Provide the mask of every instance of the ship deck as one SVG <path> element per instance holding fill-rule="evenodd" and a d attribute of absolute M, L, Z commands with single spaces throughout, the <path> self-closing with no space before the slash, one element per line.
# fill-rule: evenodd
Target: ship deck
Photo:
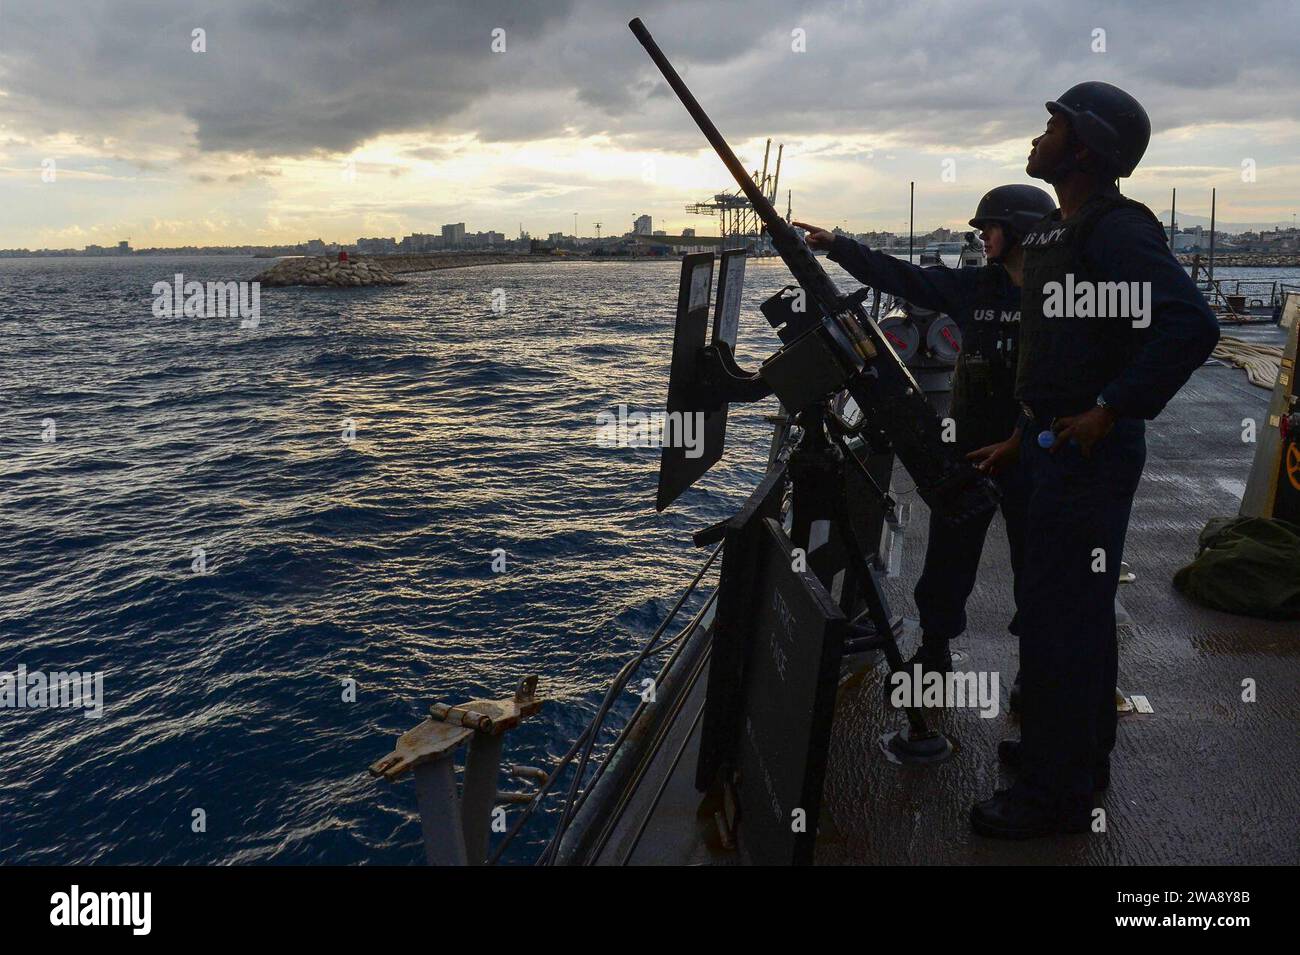
<path fill-rule="evenodd" d="M 998 739 L 1017 734 L 1005 700 L 1016 665 L 1016 639 L 1004 629 L 1011 613 L 1010 573 L 1000 516 L 990 530 L 978 584 L 968 605 L 969 631 L 955 642 L 960 668 L 1003 673 L 1001 715 L 983 720 L 975 709 L 932 711 L 959 751 L 937 767 L 900 766 L 884 758 L 880 736 L 902 725 L 902 715 L 886 706 L 884 663 L 872 657 L 846 661 L 838 692 L 816 849 L 817 864 L 1294 864 L 1300 861 L 1300 750 L 1295 731 L 1300 722 L 1300 625 L 1227 615 L 1195 605 L 1174 590 L 1170 578 L 1195 555 L 1197 536 L 1208 518 L 1236 514 L 1255 446 L 1242 441 L 1242 418 L 1263 416 L 1270 392 L 1249 384 L 1242 370 L 1211 364 L 1202 367 L 1148 431 L 1148 459 L 1127 539 L 1125 558 L 1137 578 L 1120 586 L 1120 686 L 1125 693 L 1146 696 L 1154 712 L 1122 716 L 1109 791 L 1099 798 L 1108 818 L 1106 832 L 1009 844 L 976 836 L 968 825 L 969 806 L 1008 781 L 994 755 Z M 740 855 L 719 849 L 692 783 L 707 665 L 707 630 L 699 631 L 697 652 L 679 658 L 681 689 L 667 718 L 640 734 L 648 740 L 594 840 L 586 838 L 569 860 L 599 864 L 736 864 Z M 893 611 L 915 618 L 910 591 L 924 557 L 926 508 L 917 505 L 905 539 L 901 573 L 886 583 Z M 1274 325 L 1225 329 L 1236 337 L 1280 343 L 1284 334 Z M 1255 680 L 1258 702 L 1242 702 L 1242 681 Z M 910 618 L 902 649 L 909 654 L 917 636 Z"/>

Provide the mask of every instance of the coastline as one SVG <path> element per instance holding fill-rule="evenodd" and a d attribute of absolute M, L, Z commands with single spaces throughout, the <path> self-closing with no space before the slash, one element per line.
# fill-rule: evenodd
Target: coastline
<path fill-rule="evenodd" d="M 1222 252 L 1215 255 L 1214 264 L 1216 268 L 1234 268 L 1243 267 L 1266 268 L 1300 268 L 1300 254 L 1257 252 Z M 1177 260 L 1186 267 L 1191 267 L 1198 258 L 1202 269 L 1207 268 L 1210 260 L 1207 253 L 1176 253 Z"/>

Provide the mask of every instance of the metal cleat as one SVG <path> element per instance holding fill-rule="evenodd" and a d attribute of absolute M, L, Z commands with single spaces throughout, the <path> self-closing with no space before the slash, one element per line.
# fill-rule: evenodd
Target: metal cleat
<path fill-rule="evenodd" d="M 518 725 L 521 720 L 537 712 L 541 707 L 543 701 L 535 695 L 537 676 L 530 676 L 521 681 L 513 697 L 497 700 L 475 700 L 453 706 L 437 702 L 430 706 L 430 714 L 433 720 L 465 727 L 496 736 Z"/>
<path fill-rule="evenodd" d="M 518 803 L 532 800 L 530 795 L 498 792 L 497 788 L 504 734 L 540 709 L 544 700 L 536 696 L 537 676 L 523 678 L 512 697 L 496 700 L 475 700 L 455 705 L 436 703 L 430 707 L 431 717 L 400 736 L 392 752 L 368 767 L 372 775 L 394 781 L 410 770 L 414 773 L 426 859 L 430 865 L 480 865 L 486 858 L 493 807 L 501 802 Z M 459 795 L 452 755 L 467 740 L 469 748 Z M 545 778 L 546 773 L 526 767 L 510 767 L 528 772 L 517 775 Z"/>
<path fill-rule="evenodd" d="M 369 768 L 370 775 L 395 781 L 407 772 L 421 765 L 441 759 L 447 756 L 473 735 L 472 729 L 428 719 L 399 737 L 392 753 L 373 763 Z"/>

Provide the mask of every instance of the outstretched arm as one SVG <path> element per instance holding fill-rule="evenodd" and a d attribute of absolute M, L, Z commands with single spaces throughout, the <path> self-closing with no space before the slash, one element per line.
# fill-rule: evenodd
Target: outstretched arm
<path fill-rule="evenodd" d="M 838 236 L 804 223 L 794 222 L 796 226 L 808 230 L 807 243 L 810 248 L 828 250 L 828 257 L 861 282 L 924 308 L 951 314 L 961 310 L 961 303 L 969 303 L 974 292 L 975 277 L 972 270 L 958 269 L 926 269 L 870 248 L 845 236 Z"/>

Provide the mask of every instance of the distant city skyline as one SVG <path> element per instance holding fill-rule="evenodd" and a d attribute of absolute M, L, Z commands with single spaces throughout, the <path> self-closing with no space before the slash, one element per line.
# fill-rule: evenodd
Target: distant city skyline
<path fill-rule="evenodd" d="M 302 254 L 324 254 L 344 249 L 373 254 L 502 248 L 527 248 L 530 240 L 591 245 L 601 242 L 614 243 L 622 236 L 637 234 L 645 236 L 662 235 L 695 236 L 697 231 L 688 226 L 681 234 L 652 228 L 652 217 L 646 215 L 645 232 L 631 231 L 595 237 L 556 232 L 534 237 L 525 230 L 513 238 L 495 230 L 468 231 L 463 223 L 454 224 L 460 228 L 459 237 L 448 244 L 448 226 L 444 225 L 439 233 L 411 233 L 405 236 L 363 236 L 348 240 L 314 238 L 282 243 L 250 243 L 246 242 L 133 247 L 125 240 L 106 246 L 91 244 L 81 247 L 52 248 L 19 246 L 0 250 L 0 256 L 9 256 L 22 251 L 34 254 L 86 254 L 101 255 L 132 254 L 189 249 L 206 251 L 220 249 L 269 251 L 290 249 Z M 1283 223 L 1248 224 L 1215 222 L 1215 234 L 1221 236 L 1259 236 L 1266 239 L 1273 233 L 1279 234 L 1262 245 L 1282 244 L 1293 250 L 1300 248 L 1300 228 Z M 1201 239 L 1182 243 L 1183 247 L 1193 248 L 1204 245 L 1209 233 L 1209 218 L 1178 214 L 1178 235 Z M 970 230 L 968 226 L 951 227 L 942 225 L 915 229 L 915 240 L 949 241 Z M 887 238 L 892 241 L 906 240 L 908 232 L 885 229 L 845 230 L 836 225 L 833 229 L 869 241 Z M 1169 210 L 1165 210 L 1161 218 L 1168 223 Z M 433 240 L 425 243 L 411 243 L 417 239 Z"/>
<path fill-rule="evenodd" d="M 557 235 L 593 241 L 596 233 L 572 232 L 572 222 L 569 230 L 531 230 L 517 222 L 515 234 L 494 228 L 470 230 L 464 221 L 458 224 L 467 235 L 496 235 L 499 243 L 516 240 L 521 233 L 537 239 Z M 132 243 L 134 248 L 231 247 L 274 247 L 304 244 L 312 240 L 299 237 L 276 241 L 258 241 L 236 238 L 226 241 L 163 243 L 143 245 L 137 241 Z M 1223 235 L 1297 228 L 1297 219 L 1256 222 L 1228 222 L 1220 217 L 1215 224 L 1216 231 Z M 121 245 L 130 240 L 116 239 L 106 232 L 81 245 L 61 246 L 41 246 L 21 242 L 0 250 L 60 251 L 97 247 L 109 248 Z M 675 230 L 655 227 L 655 231 L 672 235 L 695 234 L 715 237 L 719 231 L 717 220 L 703 216 L 696 216 Z M 908 224 L 889 226 L 882 223 L 866 223 L 856 228 L 848 226 L 847 221 L 822 223 L 828 228 L 837 228 L 855 235 L 876 232 L 888 232 L 906 235 Z M 321 238 L 326 244 L 351 247 L 369 238 L 391 238 L 398 241 L 405 235 L 434 234 L 416 230 L 398 230 L 387 235 L 377 233 L 367 236 Z M 1191 202 L 1180 194 L 1180 209 L 1177 213 L 1179 229 L 1210 226 L 1211 216 L 1181 211 L 1183 201 Z M 938 224 L 916 225 L 917 235 L 944 229 L 963 231 L 971 228 L 966 220 L 957 220 Z M 605 238 L 634 233 L 640 219 L 659 221 L 652 212 L 633 218 L 625 229 L 617 232 L 606 226 L 600 235 Z M 1150 204 L 1153 210 L 1163 221 L 1168 222 L 1170 211 L 1167 202 L 1163 209 L 1156 203 Z M 438 227 L 444 238 L 447 224 Z"/>
<path fill-rule="evenodd" d="M 0 10 L 0 185 L 6 194 L 0 248 L 65 248 L 130 240 L 135 247 L 290 244 L 312 235 L 340 241 L 430 231 L 449 221 L 517 236 L 520 224 L 534 236 L 629 232 L 636 216 L 649 213 L 664 232 L 717 235 L 716 222 L 684 208 L 735 186 L 625 29 L 630 15 L 643 15 L 748 167 L 760 166 L 767 137 L 785 146 L 778 201 L 783 212 L 789 188 L 797 218 L 853 232 L 907 230 L 908 183 L 915 180 L 917 220 L 961 230 L 983 191 L 1003 182 L 1025 182 L 1024 158 L 1047 116 L 1042 104 L 1080 79 L 1103 79 L 1128 88 L 1148 107 L 1155 128 L 1150 150 L 1124 191 L 1161 212 L 1177 186 L 1180 210 L 1208 218 L 1211 188 L 1217 188 L 1221 222 L 1287 224 L 1300 206 L 1300 64 L 1294 54 L 1300 9 L 1259 0 L 1240 0 L 1224 32 L 1221 7 L 1206 0 L 1131 6 L 1081 1 L 1052 11 L 995 0 L 934 0 L 925 4 L 825 0 L 794 8 L 780 1 L 674 6 L 643 0 L 574 0 L 527 7 L 504 1 L 393 3 L 379 17 L 352 3 L 287 2 L 273 14 L 254 0 L 210 4 L 179 0 L 162 15 L 148 3 L 5 4 Z M 347 37 L 348 57 L 334 56 L 329 37 Z"/>

